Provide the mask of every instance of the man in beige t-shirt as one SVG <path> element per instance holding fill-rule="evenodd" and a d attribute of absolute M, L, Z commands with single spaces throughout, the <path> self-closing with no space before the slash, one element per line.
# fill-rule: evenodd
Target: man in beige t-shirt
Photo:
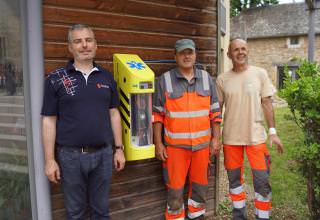
<path fill-rule="evenodd" d="M 220 106 L 224 106 L 225 110 L 224 117 L 223 136 L 224 162 L 228 174 L 230 190 L 230 195 L 233 205 L 233 220 L 247 219 L 245 204 L 245 193 L 243 189 L 243 168 L 244 152 L 245 150 L 252 170 L 255 195 L 254 203 L 256 219 L 269 219 L 271 204 L 271 187 L 269 183 L 269 174 L 270 156 L 266 144 L 267 135 L 263 125 L 264 117 L 265 116 L 269 129 L 269 133 L 270 147 L 273 143 L 277 145 L 279 154 L 283 152 L 283 146 L 279 138 L 276 133 L 274 116 L 271 97 L 274 93 L 274 88 L 265 69 L 248 65 L 247 62 L 248 49 L 246 41 L 239 39 L 235 39 L 230 42 L 228 53 L 228 57 L 232 60 L 233 65 L 232 69 L 220 75 L 217 80 L 217 90 Z"/>

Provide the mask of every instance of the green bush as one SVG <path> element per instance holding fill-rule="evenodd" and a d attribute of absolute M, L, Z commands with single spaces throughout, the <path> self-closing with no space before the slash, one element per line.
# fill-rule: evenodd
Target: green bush
<path fill-rule="evenodd" d="M 285 99 L 292 114 L 291 117 L 303 131 L 304 135 L 304 141 L 305 145 L 297 147 L 295 151 L 295 156 L 298 163 L 298 167 L 302 174 L 308 181 L 308 203 L 310 212 L 314 219 L 320 219 L 320 67 L 315 63 L 309 62 L 305 60 L 301 60 L 300 65 L 297 71 L 298 79 L 293 81 L 291 79 L 288 75 L 288 70 L 286 70 L 287 77 L 284 83 L 284 88 L 280 92 L 280 96 Z"/>

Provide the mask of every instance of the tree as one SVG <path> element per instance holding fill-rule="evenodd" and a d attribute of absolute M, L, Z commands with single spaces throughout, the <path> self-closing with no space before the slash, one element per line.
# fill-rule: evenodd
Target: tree
<path fill-rule="evenodd" d="M 265 6 L 270 5 L 278 4 L 280 2 L 277 0 L 231 0 L 231 7 L 230 14 L 231 12 L 231 17 L 233 17 L 237 15 L 242 11 L 250 8 L 261 7 Z"/>

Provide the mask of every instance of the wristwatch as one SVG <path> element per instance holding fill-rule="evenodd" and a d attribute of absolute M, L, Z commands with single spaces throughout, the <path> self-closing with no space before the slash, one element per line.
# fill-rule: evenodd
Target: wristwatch
<path fill-rule="evenodd" d="M 115 145 L 115 150 L 124 150 L 124 146 L 122 145 Z"/>

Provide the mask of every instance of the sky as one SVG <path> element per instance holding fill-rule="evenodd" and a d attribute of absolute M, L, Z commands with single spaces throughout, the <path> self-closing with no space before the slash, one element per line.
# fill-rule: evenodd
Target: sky
<path fill-rule="evenodd" d="M 304 0 L 279 0 L 280 5 L 281 4 L 290 3 L 296 2 L 296 3 L 300 2 L 304 2 Z"/>

